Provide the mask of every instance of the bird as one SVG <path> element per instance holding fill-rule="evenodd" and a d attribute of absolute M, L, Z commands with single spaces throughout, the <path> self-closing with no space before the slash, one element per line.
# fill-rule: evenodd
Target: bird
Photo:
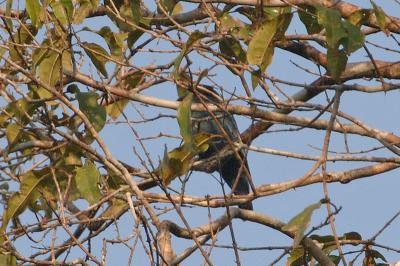
<path fill-rule="evenodd" d="M 213 118 L 209 111 L 191 111 L 191 122 L 192 134 L 203 133 L 213 134 L 215 136 L 208 142 L 209 147 L 206 151 L 199 154 L 199 159 L 206 159 L 215 155 L 227 145 L 228 145 L 228 140 L 224 135 L 218 124 L 222 127 L 232 142 L 236 142 L 240 140 L 240 133 L 233 115 L 225 111 L 219 111 L 213 112 L 214 116 Z M 240 149 L 238 153 L 242 160 L 238 159 L 235 154 L 231 154 L 219 160 L 217 171 L 231 189 L 234 185 L 237 178 L 239 178 L 235 190 L 231 193 L 238 195 L 245 195 L 249 194 L 249 184 L 244 167 L 249 170 L 246 154 Z M 219 104 L 223 103 L 223 99 L 211 86 L 205 85 L 197 87 L 193 98 L 192 103 L 199 103 L 203 102 L 207 104 Z M 253 210 L 252 202 L 248 202 L 239 205 L 239 208 L 244 209 Z M 242 161 L 244 165 L 242 168 Z"/>

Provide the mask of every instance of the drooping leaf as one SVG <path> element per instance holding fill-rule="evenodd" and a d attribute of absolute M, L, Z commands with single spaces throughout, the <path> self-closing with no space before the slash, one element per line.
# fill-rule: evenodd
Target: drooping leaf
<path fill-rule="evenodd" d="M 139 30 L 134 30 L 129 32 L 127 41 L 128 47 L 133 47 L 133 46 L 138 39 L 142 36 L 144 32 Z"/>
<path fill-rule="evenodd" d="M 101 197 L 100 189 L 98 185 L 100 176 L 100 174 L 93 162 L 87 160 L 84 166 L 77 168 L 75 177 L 75 181 L 77 185 L 77 188 L 83 198 L 87 200 L 91 205 L 96 203 Z"/>
<path fill-rule="evenodd" d="M 75 12 L 73 18 L 73 22 L 76 24 L 80 24 L 90 13 L 93 10 L 97 7 L 97 5 L 96 3 L 89 0 L 79 0 L 79 7 Z"/>
<path fill-rule="evenodd" d="M 53 13 L 59 22 L 63 25 L 68 25 L 69 21 L 69 19 L 66 10 L 64 6 L 61 2 L 56 1 L 52 1 L 51 0 L 50 5 L 53 11 Z"/>
<path fill-rule="evenodd" d="M 22 127 L 18 124 L 9 124 L 6 129 L 6 135 L 8 143 L 10 147 L 17 143 L 18 139 L 22 132 Z"/>
<path fill-rule="evenodd" d="M 193 97 L 193 93 L 188 93 L 185 97 L 181 102 L 177 110 L 177 118 L 180 129 L 180 133 L 183 139 L 184 143 L 191 145 L 192 143 L 192 138 L 193 138 L 191 126 L 191 106 Z"/>
<path fill-rule="evenodd" d="M 320 32 L 323 28 L 318 22 L 317 18 L 316 9 L 314 6 L 306 5 L 299 5 L 299 9 L 298 14 L 300 19 L 306 27 L 308 34 L 315 34 Z"/>
<path fill-rule="evenodd" d="M 40 4 L 39 0 L 29 0 L 31 1 L 26 1 L 26 9 L 28 14 L 31 19 L 32 23 L 35 27 L 38 27 L 40 25 L 41 19 L 40 21 L 41 17 L 42 8 Z"/>
<path fill-rule="evenodd" d="M 199 40 L 204 37 L 204 34 L 198 31 L 193 31 L 195 32 L 192 32 L 187 41 L 183 47 L 177 58 L 175 60 L 174 65 L 174 69 L 173 74 L 174 78 L 177 78 L 179 74 L 179 69 L 181 62 L 186 54 L 188 53 L 193 45 L 194 44 Z"/>
<path fill-rule="evenodd" d="M 12 17 L 11 15 L 11 11 L 13 3 L 13 0 L 7 0 L 6 3 L 6 10 L 5 14 L 7 17 L 6 16 L 5 21 L 8 27 L 11 29 L 13 28 L 13 26 L 11 18 Z"/>
<path fill-rule="evenodd" d="M 100 30 L 96 31 L 84 26 L 83 30 L 89 31 L 95 33 L 99 35 L 104 39 L 108 46 L 110 51 L 111 51 L 111 55 L 117 59 L 121 59 L 122 53 L 124 46 L 124 40 L 127 38 L 128 34 L 126 33 L 116 33 L 111 30 L 109 26 L 105 26 L 100 29 Z"/>
<path fill-rule="evenodd" d="M 214 136 L 208 134 L 201 133 L 195 135 L 193 139 L 194 139 L 195 149 L 191 146 L 185 144 L 167 153 L 167 148 L 165 147 L 163 159 L 158 167 L 155 171 L 156 174 L 162 178 L 164 185 L 169 185 L 172 180 L 179 176 L 186 175 L 190 169 L 190 164 L 193 158 L 200 152 L 205 152 L 209 147 L 208 141 Z"/>
<path fill-rule="evenodd" d="M 99 45 L 95 43 L 89 43 L 85 42 L 83 46 L 84 49 L 87 54 L 96 68 L 101 73 L 106 77 L 108 77 L 107 70 L 106 72 L 105 64 L 109 61 L 108 59 L 110 56 L 106 50 L 102 47 Z"/>
<path fill-rule="evenodd" d="M 5 231 L 11 218 L 14 218 L 25 210 L 29 202 L 34 202 L 39 197 L 39 193 L 35 193 L 36 189 L 45 178 L 50 174 L 48 168 L 40 171 L 32 171 L 28 173 L 21 177 L 21 181 L 20 190 L 16 192 L 8 199 L 7 203 L 7 207 L 4 212 L 3 215 L 2 225 L 0 229 L 1 233 Z"/>
<path fill-rule="evenodd" d="M 38 67 L 39 77 L 42 82 L 47 84 L 52 87 L 59 81 L 61 74 L 61 66 L 62 68 L 61 59 L 61 55 L 56 52 L 52 51 L 49 51 L 46 55 L 41 61 Z"/>
<path fill-rule="evenodd" d="M 343 47 L 347 54 L 349 54 L 357 50 L 363 46 L 365 40 L 364 36 L 358 27 L 345 20 L 346 21 L 342 21 L 342 25 L 345 30 L 347 34 L 347 37 L 343 39 L 342 40 Z"/>
<path fill-rule="evenodd" d="M 388 35 L 389 33 L 386 28 L 387 26 L 386 19 L 386 15 L 382 8 L 375 3 L 374 1 L 370 0 L 371 4 L 372 4 L 374 13 L 376 17 L 377 22 L 380 29 Z"/>
<path fill-rule="evenodd" d="M 16 258 L 13 254 L 1 254 L 0 252 L 0 266 L 15 266 L 17 265 Z"/>
<path fill-rule="evenodd" d="M 295 233 L 295 235 L 293 247 L 296 248 L 303 238 L 304 236 L 305 231 L 309 225 L 311 221 L 311 217 L 313 212 L 321 206 L 321 205 L 320 201 L 319 203 L 313 204 L 307 207 L 301 212 L 291 219 L 288 224 L 287 224 L 281 229 L 283 230 Z"/>
<path fill-rule="evenodd" d="M 226 56 L 232 58 L 234 58 L 240 62 L 246 62 L 246 54 L 240 44 L 240 43 L 237 39 L 229 37 L 224 37 L 226 38 L 221 39 L 219 43 L 219 47 L 222 53 Z"/>
<path fill-rule="evenodd" d="M 247 54 L 247 60 L 249 64 L 260 65 L 262 64 L 264 59 L 267 55 L 266 54 L 270 51 L 269 46 L 274 36 L 277 29 L 277 19 L 273 19 L 271 20 L 267 20 L 257 29 L 252 38 L 249 44 Z"/>
<path fill-rule="evenodd" d="M 346 66 L 347 62 L 347 57 L 346 53 L 342 50 L 337 50 L 333 48 L 328 48 L 327 55 L 327 60 L 328 64 L 327 65 L 329 72 L 329 73 L 333 79 L 338 80 L 339 80 L 341 74 L 344 70 Z"/>
<path fill-rule="evenodd" d="M 337 49 L 339 45 L 342 38 L 346 38 L 347 34 L 345 30 L 342 26 L 342 22 L 340 13 L 336 10 L 322 7 L 318 7 L 317 12 L 318 23 L 324 26 L 326 33 L 326 40 L 328 48 L 333 48 Z"/>
<path fill-rule="evenodd" d="M 95 92 L 88 92 L 82 93 L 80 92 L 76 94 L 76 97 L 79 103 L 79 107 L 81 111 L 85 114 L 93 126 L 96 131 L 98 132 L 102 130 L 105 124 L 106 120 L 106 111 L 104 107 L 98 104 L 97 100 L 98 96 Z"/>
<path fill-rule="evenodd" d="M 141 15 L 140 0 L 131 0 L 130 3 L 132 15 L 132 19 L 134 23 L 138 25 L 141 20 Z"/>

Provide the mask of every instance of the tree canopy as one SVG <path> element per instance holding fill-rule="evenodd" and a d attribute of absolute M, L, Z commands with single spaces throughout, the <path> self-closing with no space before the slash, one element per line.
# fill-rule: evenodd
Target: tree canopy
<path fill-rule="evenodd" d="M 400 132 L 396 117 L 400 72 L 400 18 L 394 10 L 400 10 L 400 1 L 377 1 L 289 0 L 162 0 L 152 1 L 130 0 L 5 0 L 0 7 L 0 93 L 1 101 L 0 124 L 0 186 L 1 200 L 0 265 L 34 264 L 39 265 L 112 265 L 116 262 L 143 265 L 218 265 L 222 264 L 253 265 L 383 265 L 400 251 L 393 239 L 381 238 L 399 220 L 395 197 L 396 183 L 387 174 L 395 176 L 400 165 Z M 208 150 L 213 134 L 192 133 L 191 113 L 195 111 L 209 112 L 215 121 L 215 112 L 234 114 L 240 130 L 240 141 L 227 140 L 228 144 L 213 157 L 200 159 L 198 155 Z M 247 195 L 234 195 L 219 176 L 215 175 L 221 159 L 237 154 L 243 150 L 248 156 L 247 176 L 252 191 Z M 217 104 L 192 101 L 205 86 L 212 86 L 223 100 Z M 236 208 L 250 201 L 254 206 L 254 211 Z M 376 195 L 371 191 L 377 187 L 390 192 Z M 385 218 L 373 214 L 386 209 Z M 358 182 L 364 182 L 369 186 L 353 186 Z"/>

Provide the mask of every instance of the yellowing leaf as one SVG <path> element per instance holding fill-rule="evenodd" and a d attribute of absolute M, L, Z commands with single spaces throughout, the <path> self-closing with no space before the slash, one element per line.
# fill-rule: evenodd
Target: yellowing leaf
<path fill-rule="evenodd" d="M 291 232 L 296 234 L 295 235 L 293 247 L 296 248 L 303 238 L 304 236 L 305 231 L 309 225 L 311 221 L 311 217 L 313 212 L 321 206 L 321 205 L 320 201 L 319 203 L 313 204 L 309 206 L 290 220 L 289 223 L 282 227 L 282 230 Z"/>
<path fill-rule="evenodd" d="M 180 132 L 185 144 L 191 145 L 192 144 L 191 115 L 191 106 L 193 97 L 193 93 L 188 93 L 185 97 L 181 102 L 177 110 L 177 118 L 180 129 Z"/>
<path fill-rule="evenodd" d="M 385 13 L 380 6 L 376 5 L 374 1 L 370 0 L 371 4 L 372 4 L 374 13 L 376 17 L 377 22 L 380 29 L 388 35 L 389 33 L 386 28 L 387 25 L 386 20 L 386 15 Z"/>
<path fill-rule="evenodd" d="M 91 205 L 96 203 L 101 197 L 100 189 L 98 185 L 100 176 L 100 174 L 93 162 L 87 160 L 83 167 L 77 168 L 75 178 L 76 185 L 78 190 L 83 198 L 87 200 Z"/>
<path fill-rule="evenodd" d="M 164 185 L 168 186 L 172 180 L 179 176 L 186 175 L 190 169 L 190 164 L 193 158 L 200 152 L 205 152 L 209 147 L 208 141 L 215 136 L 208 134 L 201 133 L 195 135 L 193 139 L 194 139 L 195 149 L 191 146 L 185 144 L 169 152 L 168 153 L 166 147 L 165 147 L 163 160 L 155 172 L 158 175 L 162 178 Z"/>
<path fill-rule="evenodd" d="M 0 266 L 15 266 L 17 265 L 16 258 L 13 254 L 0 254 Z"/>
<path fill-rule="evenodd" d="M 40 23 L 41 12 L 42 8 L 40 4 L 39 0 L 28 0 L 30 1 L 26 1 L 26 9 L 28 14 L 31 19 L 32 23 L 35 27 L 38 27 Z"/>
<path fill-rule="evenodd" d="M 6 129 L 6 135 L 9 146 L 12 146 L 17 143 L 18 139 L 22 132 L 22 128 L 20 125 L 16 124 L 9 124 Z"/>
<path fill-rule="evenodd" d="M 123 111 L 126 106 L 129 102 L 129 100 L 127 99 L 122 99 L 116 101 L 111 104 L 107 105 L 105 108 L 108 115 L 114 120 L 116 120 L 120 115 Z"/>
<path fill-rule="evenodd" d="M 10 220 L 10 219 L 14 218 L 19 214 L 24 211 L 28 203 L 36 201 L 36 199 L 40 195 L 37 193 L 35 193 L 36 189 L 45 178 L 50 174 L 48 168 L 40 171 L 32 171 L 21 177 L 20 191 L 15 193 L 8 199 L 7 203 L 7 207 L 4 212 L 3 215 L 2 225 L 0 229 L 1 233 L 5 231 Z"/>
<path fill-rule="evenodd" d="M 248 47 L 247 56 L 247 60 L 249 64 L 259 65 L 260 66 L 263 62 L 264 58 L 270 49 L 268 49 L 277 29 L 277 19 L 273 19 L 271 20 L 267 20 L 262 24 L 260 28 L 258 28 L 250 42 Z"/>
<path fill-rule="evenodd" d="M 63 4 L 61 2 L 53 1 L 50 4 L 51 7 L 55 16 L 59 22 L 63 25 L 68 25 L 69 21 L 66 11 L 64 8 Z"/>

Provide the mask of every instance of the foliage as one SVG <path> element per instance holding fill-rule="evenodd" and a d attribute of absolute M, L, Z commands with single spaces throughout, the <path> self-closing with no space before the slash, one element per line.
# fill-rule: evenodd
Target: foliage
<path fill-rule="evenodd" d="M 219 233 L 229 226 L 236 263 L 240 264 L 239 249 L 234 235 L 243 228 L 234 226 L 231 220 L 237 218 L 269 227 L 294 239 L 282 251 L 287 265 L 322 264 L 321 257 L 334 265 L 346 260 L 353 264 L 378 265 L 386 263 L 387 251 L 375 241 L 390 223 L 370 238 L 360 236 L 358 224 L 347 233 L 331 231 L 324 235 L 314 233 L 324 227 L 335 228 L 333 216 L 341 214 L 327 188 L 329 182 L 345 183 L 396 169 L 400 162 L 397 157 L 400 139 L 396 134 L 372 127 L 342 110 L 337 99 L 347 97 L 348 93 L 371 93 L 398 90 L 399 84 L 388 81 L 400 79 L 399 62 L 381 59 L 381 54 L 399 53 L 400 18 L 388 16 L 384 6 L 373 1 L 363 8 L 344 2 L 332 6 L 329 1 L 302 1 L 284 6 L 222 4 L 217 1 L 195 4 L 191 1 L 163 0 L 159 1 L 85 0 L 38 0 L 24 1 L 6 0 L 1 8 L 0 83 L 1 100 L 0 131 L 2 138 L 0 187 L 2 210 L 0 265 L 89 263 L 105 265 L 109 243 L 130 247 L 131 256 L 147 259 L 142 264 L 175 265 L 187 259 L 196 249 L 206 264 L 212 264 L 212 251 L 205 243 L 217 250 Z M 213 158 L 203 158 L 217 136 L 192 130 L 192 109 L 218 114 L 231 113 L 239 117 L 240 127 L 248 126 Z M 193 171 L 213 173 L 230 157 L 242 160 L 241 173 L 247 173 L 253 190 L 249 195 L 231 195 L 226 189 L 215 195 L 215 185 L 210 177 L 201 180 L 211 192 L 185 190 L 195 178 Z M 323 183 L 324 199 L 305 208 L 286 224 L 268 216 L 270 206 L 263 208 L 269 196 L 302 187 L 307 190 L 312 183 Z M 312 160 L 316 163 L 308 172 L 309 165 L 304 163 L 303 173 L 296 173 L 295 180 L 269 184 L 270 180 L 261 178 L 259 171 L 249 171 L 245 156 L 254 152 L 290 157 L 301 161 Z M 282 130 L 298 138 L 301 146 L 304 130 L 322 130 L 325 141 L 318 156 L 248 146 L 257 138 L 268 134 L 271 126 L 282 124 L 276 132 L 283 138 Z M 223 99 L 218 105 L 194 104 L 193 96 L 206 86 L 213 86 Z M 355 135 L 366 142 L 371 140 L 383 145 L 366 152 L 363 145 L 357 152 L 350 153 L 348 135 Z M 334 154 L 329 140 L 332 134 L 343 136 L 347 154 Z M 177 239 L 191 239 L 195 245 L 182 241 L 187 249 L 178 257 L 174 252 L 183 248 L 171 244 L 171 233 Z M 118 221 L 129 217 L 132 235 L 123 235 Z M 391 47 L 373 43 L 374 36 L 380 34 L 393 42 Z M 195 208 L 204 216 L 197 221 L 186 213 L 186 207 Z M 248 201 L 255 202 L 254 212 L 233 208 Z M 20 247 L 22 240 L 42 250 L 29 252 Z M 291 75 L 292 62 L 305 78 L 301 81 Z M 279 66 L 289 70 L 276 78 L 274 68 Z M 91 242 L 104 239 L 103 248 L 91 248 Z M 347 162 L 345 170 L 333 167 L 334 161 Z M 216 219 L 215 207 L 228 212 Z M 290 208 L 297 209 L 298 204 L 285 202 Z M 224 265 L 232 263 L 233 259 L 226 257 Z M 174 123 L 161 122 L 174 117 Z M 366 163 L 360 169 L 355 161 Z M 216 124 L 224 121 L 214 117 Z M 383 151 L 377 157 L 375 150 Z"/>

